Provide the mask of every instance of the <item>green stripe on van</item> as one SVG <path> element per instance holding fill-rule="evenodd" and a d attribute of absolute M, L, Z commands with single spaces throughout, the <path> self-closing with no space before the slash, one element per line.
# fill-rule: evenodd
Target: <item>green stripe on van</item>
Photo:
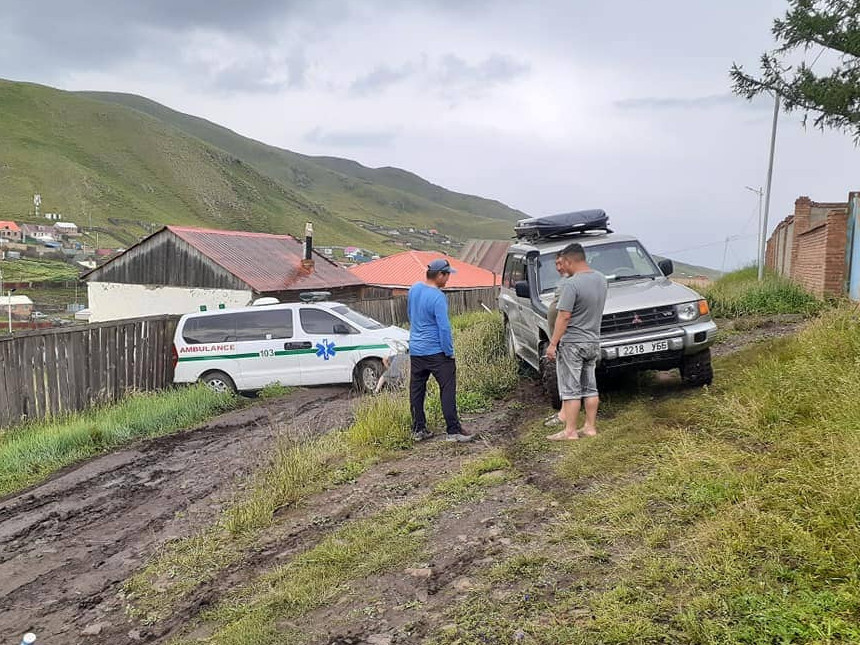
<path fill-rule="evenodd" d="M 251 358 L 260 358 L 260 352 L 255 353 L 225 354 L 185 356 L 181 356 L 178 360 L 180 362 L 186 362 L 210 360 L 235 360 Z M 350 351 L 354 351 L 380 349 L 387 349 L 390 347 L 386 344 L 375 344 L 373 345 L 366 345 L 335 347 L 335 353 Z M 275 356 L 285 356 L 308 355 L 316 354 L 318 350 L 314 348 L 308 349 L 286 350 L 280 350 L 275 352 Z"/>

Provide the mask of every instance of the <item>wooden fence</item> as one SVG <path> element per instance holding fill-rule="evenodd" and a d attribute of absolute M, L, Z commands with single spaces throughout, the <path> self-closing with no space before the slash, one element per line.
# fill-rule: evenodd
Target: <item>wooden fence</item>
<path fill-rule="evenodd" d="M 22 333 L 0 339 L 0 428 L 26 419 L 37 419 L 66 412 L 82 410 L 96 403 L 115 401 L 131 390 L 153 390 L 162 388 L 172 383 L 173 371 L 170 351 L 177 316 L 160 316 L 95 324 L 74 328 Z"/>
<path fill-rule="evenodd" d="M 161 389 L 170 385 L 174 376 L 170 348 L 179 316 L 156 316 L 57 329 L 18 333 L 0 339 L 0 428 L 28 419 L 39 419 L 58 414 L 86 409 L 96 403 L 115 401 L 131 390 L 145 391 Z M 350 306 L 386 324 L 404 324 L 408 321 L 405 296 L 394 298 L 353 302 Z M 451 315 L 496 307 L 497 289 L 447 292 Z"/>
<path fill-rule="evenodd" d="M 363 300 L 349 303 L 349 306 L 385 324 L 392 325 L 402 325 L 408 323 L 406 295 L 391 298 L 375 300 Z M 449 312 L 452 316 L 470 312 L 483 310 L 482 305 L 493 310 L 497 309 L 498 289 L 488 288 L 482 289 L 455 291 L 446 292 L 449 305 Z"/>

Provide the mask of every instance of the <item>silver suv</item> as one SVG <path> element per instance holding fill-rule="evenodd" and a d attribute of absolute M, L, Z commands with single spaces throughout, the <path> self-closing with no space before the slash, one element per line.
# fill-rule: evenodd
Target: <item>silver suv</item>
<path fill-rule="evenodd" d="M 673 272 L 672 260 L 655 261 L 635 237 L 611 232 L 603 211 L 588 211 L 603 215 L 596 228 L 584 226 L 544 228 L 550 234 L 542 236 L 539 228 L 522 225 L 539 220 L 524 220 L 518 224 L 516 231 L 531 230 L 529 235 L 518 239 L 507 253 L 498 305 L 504 317 L 508 350 L 540 373 L 545 390 L 555 406 L 560 406 L 554 363 L 544 358 L 551 334 L 547 320 L 547 312 L 560 278 L 555 268 L 555 255 L 573 241 L 578 242 L 584 247 L 589 264 L 608 278 L 608 292 L 601 328 L 601 357 L 598 370 L 604 374 L 630 370 L 664 370 L 678 368 L 684 383 L 697 386 L 711 384 L 713 376 L 709 346 L 713 344 L 717 329 L 709 314 L 708 305 L 696 291 L 667 279 Z M 555 215 L 565 221 L 582 213 Z M 540 220 L 546 222 L 555 219 L 549 216 Z"/>

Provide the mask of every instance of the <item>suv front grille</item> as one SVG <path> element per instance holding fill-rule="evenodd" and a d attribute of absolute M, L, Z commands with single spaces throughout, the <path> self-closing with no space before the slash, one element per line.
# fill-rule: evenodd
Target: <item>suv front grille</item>
<path fill-rule="evenodd" d="M 603 315 L 601 326 L 601 334 L 606 335 L 628 331 L 634 331 L 673 324 L 677 322 L 677 315 L 674 305 L 647 308 L 631 311 Z"/>

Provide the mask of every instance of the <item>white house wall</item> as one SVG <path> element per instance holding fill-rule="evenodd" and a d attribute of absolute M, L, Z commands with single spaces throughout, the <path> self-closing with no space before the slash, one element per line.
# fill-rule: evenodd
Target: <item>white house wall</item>
<path fill-rule="evenodd" d="M 221 304 L 228 308 L 247 306 L 254 296 L 250 290 L 239 290 L 175 287 L 155 286 L 100 282 L 88 282 L 88 307 L 91 312 L 89 322 L 99 322 L 166 314 L 181 314 L 199 311 L 202 304 L 210 310 L 217 309 Z"/>

